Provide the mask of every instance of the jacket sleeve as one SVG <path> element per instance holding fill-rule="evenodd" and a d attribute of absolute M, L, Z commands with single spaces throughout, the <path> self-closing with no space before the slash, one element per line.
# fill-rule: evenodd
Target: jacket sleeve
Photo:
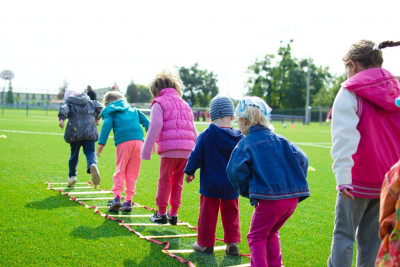
<path fill-rule="evenodd" d="M 305 176 L 306 177 L 307 177 L 308 165 L 309 163 L 307 155 L 295 144 L 294 143 L 290 143 L 291 146 L 294 154 L 300 165 L 302 169 Z"/>
<path fill-rule="evenodd" d="M 141 159 L 148 160 L 150 160 L 153 147 L 159 137 L 160 134 L 163 126 L 163 112 L 161 107 L 158 103 L 154 103 L 151 109 L 151 118 L 148 131 L 142 148 L 141 155 Z"/>
<path fill-rule="evenodd" d="M 138 111 L 139 119 L 140 124 L 145 128 L 146 132 L 148 131 L 150 121 L 149 120 L 146 115 L 141 112 L 142 111 L 136 110 Z"/>
<path fill-rule="evenodd" d="M 357 114 L 357 98 L 355 94 L 342 87 L 336 97 L 333 106 L 331 134 L 332 132 L 332 144 L 331 155 L 333 159 L 333 164 L 332 168 L 336 179 L 337 185 L 352 184 L 351 170 L 354 164 L 352 157 L 357 150 L 360 139 L 360 134 L 357 128 L 359 122 L 359 118 Z"/>
<path fill-rule="evenodd" d="M 242 196 L 248 198 L 249 196 L 249 184 L 250 178 L 252 174 L 251 167 L 251 159 L 250 154 L 243 149 L 239 146 L 236 146 L 232 153 L 229 161 L 227 167 L 227 174 L 230 181 L 233 186 L 238 193 Z"/>
<path fill-rule="evenodd" d="M 98 120 L 100 119 L 100 115 L 104 107 L 101 103 L 96 100 L 94 100 L 93 103 L 94 103 L 95 113 L 95 119 Z"/>
<path fill-rule="evenodd" d="M 59 120 L 66 120 L 64 119 L 68 118 L 69 112 L 69 108 L 67 104 L 68 103 L 64 103 L 64 105 L 63 103 L 59 109 L 59 113 L 58 114 Z"/>
<path fill-rule="evenodd" d="M 109 114 L 108 114 L 104 116 L 104 121 L 101 129 L 100 136 L 98 142 L 98 144 L 106 145 L 109 134 L 113 126 L 113 116 Z"/>
<path fill-rule="evenodd" d="M 204 147 L 204 142 L 203 138 L 204 134 L 200 134 L 196 141 L 196 142 L 195 146 L 190 155 L 185 169 L 184 168 L 184 173 L 189 175 L 193 175 L 196 171 L 198 169 L 204 166 L 204 161 L 205 154 Z"/>

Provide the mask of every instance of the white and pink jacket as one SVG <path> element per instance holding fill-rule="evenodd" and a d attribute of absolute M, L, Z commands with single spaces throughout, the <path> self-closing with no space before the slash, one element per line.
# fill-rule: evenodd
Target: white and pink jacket
<path fill-rule="evenodd" d="M 384 175 L 400 157 L 400 109 L 395 104 L 395 100 L 400 94 L 400 85 L 398 79 L 385 69 L 379 68 L 374 68 L 361 71 L 344 82 L 334 101 L 332 117 L 332 148 L 331 153 L 333 160 L 333 170 L 338 185 L 352 185 L 353 189 L 352 193 L 355 197 L 364 198 L 379 198 Z"/>
<path fill-rule="evenodd" d="M 151 109 L 151 120 L 148 132 L 142 150 L 142 159 L 150 159 L 151 150 L 155 142 L 158 144 L 157 153 L 163 157 L 180 158 L 188 158 L 191 152 L 194 147 L 197 136 L 197 132 L 194 125 L 192 112 L 188 104 L 179 96 L 174 88 L 166 88 L 161 90 L 160 95 L 154 98 Z"/>

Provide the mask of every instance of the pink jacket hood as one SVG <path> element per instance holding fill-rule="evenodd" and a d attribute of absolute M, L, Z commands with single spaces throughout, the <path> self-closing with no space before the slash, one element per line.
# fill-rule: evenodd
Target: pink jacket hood
<path fill-rule="evenodd" d="M 395 99 L 400 96 L 400 84 L 398 79 L 388 71 L 382 68 L 373 68 L 364 70 L 358 73 L 341 84 L 345 88 L 359 96 L 365 99 L 386 110 L 390 111 L 394 111 L 399 110 L 395 103 Z M 370 90 L 372 86 L 374 89 Z"/>

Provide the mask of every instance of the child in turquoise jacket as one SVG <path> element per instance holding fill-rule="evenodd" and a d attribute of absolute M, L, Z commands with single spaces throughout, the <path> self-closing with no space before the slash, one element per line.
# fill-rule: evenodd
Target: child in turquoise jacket
<path fill-rule="evenodd" d="M 100 115 L 104 120 L 98 143 L 98 157 L 106 144 L 111 128 L 114 133 L 114 140 L 116 147 L 116 170 L 113 176 L 113 186 L 112 190 L 114 195 L 114 199 L 110 206 L 109 211 L 114 212 L 121 210 L 130 212 L 132 209 L 132 198 L 135 193 L 137 179 L 139 174 L 141 162 L 140 155 L 144 139 L 143 126 L 147 132 L 149 125 L 149 121 L 147 117 L 135 107 L 130 107 L 120 92 L 116 91 L 110 91 L 104 96 L 105 108 Z M 125 201 L 121 206 L 121 193 L 124 186 L 124 182 L 126 186 L 125 195 Z"/>

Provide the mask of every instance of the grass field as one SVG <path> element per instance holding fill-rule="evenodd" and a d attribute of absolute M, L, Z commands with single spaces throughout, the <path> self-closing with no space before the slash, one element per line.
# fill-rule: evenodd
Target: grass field
<path fill-rule="evenodd" d="M 63 131 L 58 127 L 57 112 L 32 111 L 27 117 L 24 111 L 6 111 L 4 116 L 0 116 L 0 135 L 4 135 L 8 138 L 0 138 L 0 215 L 0 266 L 31 266 L 35 265 L 64 266 L 183 266 L 180 262 L 161 252 L 164 246 L 143 240 L 115 222 L 104 218 L 56 191 L 48 190 L 45 182 L 66 182 L 68 174 L 69 145 L 63 141 Z M 289 126 L 285 128 L 278 121 L 274 124 L 277 133 L 281 134 L 301 147 L 309 157 L 309 163 L 317 171 L 309 171 L 308 180 L 312 196 L 300 204 L 293 215 L 280 231 L 284 266 L 326 266 L 326 261 L 329 255 L 334 218 L 334 208 L 336 196 L 335 183 L 331 168 L 332 161 L 330 155 L 330 130 L 329 126 L 295 124 L 293 129 Z M 155 197 L 158 177 L 159 155 L 153 155 L 151 161 L 143 161 L 135 195 L 133 200 L 138 203 L 155 208 Z M 196 226 L 199 208 L 199 182 L 197 178 L 193 183 L 184 185 L 182 201 L 183 205 L 179 211 L 179 219 Z M 218 251 L 211 255 L 204 255 L 199 253 L 176 254 L 198 266 L 225 266 L 249 263 L 249 258 L 228 256 L 222 251 Z M 111 189 L 115 162 L 115 148 L 113 142 L 110 138 L 99 160 L 102 189 Z M 248 231 L 253 210 L 247 199 L 240 198 L 240 210 L 242 241 L 240 245 L 240 253 L 249 254 L 246 236 Z M 194 233 L 193 230 L 180 227 L 138 227 L 134 229 L 146 235 L 158 235 L 180 233 Z M 190 249 L 195 237 L 161 240 L 170 242 L 170 249 Z M 82 152 L 78 169 L 78 182 L 87 182 L 91 177 L 85 173 L 85 159 Z M 223 238 L 222 224 L 218 222 L 217 237 Z M 105 207 L 107 201 L 103 200 L 92 204 Z M 203 130 L 207 125 L 198 125 L 198 131 Z M 133 213 L 146 213 L 135 209 Z M 148 222 L 148 218 L 143 218 L 143 222 Z M 224 244 L 218 241 L 216 246 Z"/>

